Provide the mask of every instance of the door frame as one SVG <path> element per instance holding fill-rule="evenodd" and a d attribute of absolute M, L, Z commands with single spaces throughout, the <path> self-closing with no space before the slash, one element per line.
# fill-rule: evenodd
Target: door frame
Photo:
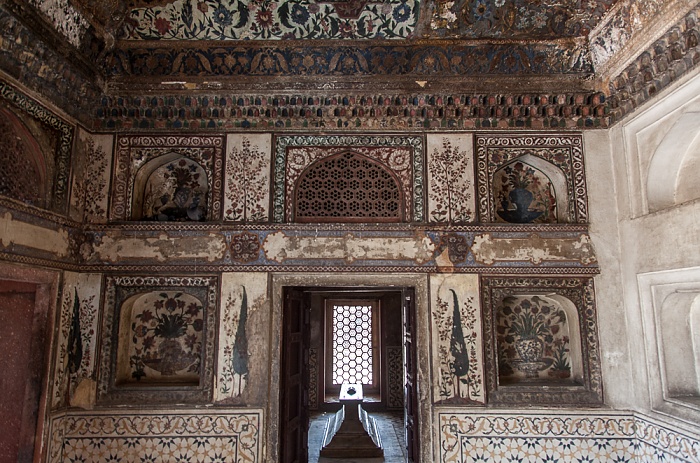
<path fill-rule="evenodd" d="M 272 273 L 271 277 L 271 297 L 272 303 L 270 349 L 270 386 L 267 415 L 270 425 L 266 427 L 267 461 L 278 461 L 280 452 L 280 383 L 282 379 L 281 362 L 281 351 L 284 293 L 284 287 L 325 288 L 342 288 L 353 287 L 367 289 L 395 287 L 412 287 L 415 291 L 415 318 L 416 328 L 415 351 L 417 366 L 419 435 L 417 439 L 421 442 L 420 461 L 431 461 L 433 450 L 431 387 L 431 380 L 429 342 L 429 274 L 337 273 Z"/>
<path fill-rule="evenodd" d="M 50 270 L 24 267 L 2 262 L 0 266 L 0 280 L 12 281 L 36 285 L 34 304 L 34 315 L 32 333 L 32 348 L 36 348 L 42 359 L 40 370 L 40 383 L 39 400 L 35 428 L 34 452 L 32 462 L 37 463 L 47 460 L 46 452 L 48 448 L 49 426 L 49 398 L 50 382 L 54 374 L 54 362 L 51 361 L 56 354 L 55 350 L 56 330 L 58 313 L 57 304 L 59 293 L 60 272 Z M 41 345 L 34 345 L 37 341 Z"/>

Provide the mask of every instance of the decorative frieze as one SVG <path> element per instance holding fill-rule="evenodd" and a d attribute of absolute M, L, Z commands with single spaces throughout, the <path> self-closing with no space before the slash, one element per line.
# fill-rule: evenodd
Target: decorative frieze
<path fill-rule="evenodd" d="M 696 6 L 650 46 L 640 52 L 623 71 L 608 78 L 608 88 L 611 123 L 618 122 L 644 103 L 695 69 L 700 59 L 700 6 Z"/>

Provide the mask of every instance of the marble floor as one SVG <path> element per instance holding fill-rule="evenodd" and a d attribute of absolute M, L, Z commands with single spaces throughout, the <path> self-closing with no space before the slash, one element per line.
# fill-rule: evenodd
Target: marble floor
<path fill-rule="evenodd" d="M 309 463 L 406 463 L 405 440 L 403 422 L 403 411 L 396 412 L 384 412 L 370 413 L 376 420 L 384 452 L 384 458 L 362 458 L 354 459 L 320 458 L 319 456 L 326 424 L 332 413 L 325 413 L 313 414 L 310 418 L 309 441 Z"/>

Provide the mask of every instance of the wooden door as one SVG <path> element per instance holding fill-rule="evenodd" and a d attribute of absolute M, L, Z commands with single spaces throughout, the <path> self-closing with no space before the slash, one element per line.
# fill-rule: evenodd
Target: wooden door
<path fill-rule="evenodd" d="M 285 288 L 284 299 L 282 342 L 280 415 L 280 463 L 306 463 L 308 459 L 308 428 L 309 424 L 308 409 L 308 358 L 310 330 L 310 309 L 302 291 L 292 288 Z"/>
<path fill-rule="evenodd" d="M 28 463 L 34 460 L 35 437 L 40 399 L 42 372 L 44 367 L 43 356 L 44 351 L 43 320 L 35 318 L 35 300 L 36 284 L 0 281 L 0 325 L 4 328 L 0 340 L 0 421 L 0 462 L 15 462 Z"/>
<path fill-rule="evenodd" d="M 416 330 L 415 315 L 415 300 L 413 288 L 404 288 L 403 294 L 404 349 L 405 381 L 404 399 L 407 457 L 409 462 L 415 463 L 419 463 L 420 445 L 418 431 L 418 409 L 417 386 L 417 370 L 415 350 Z"/>

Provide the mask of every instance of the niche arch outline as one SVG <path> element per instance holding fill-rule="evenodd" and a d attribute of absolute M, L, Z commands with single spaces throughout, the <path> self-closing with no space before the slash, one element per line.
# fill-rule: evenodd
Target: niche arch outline
<path fill-rule="evenodd" d="M 549 277 L 481 276 L 482 315 L 484 335 L 484 358 L 487 401 L 489 405 L 502 406 L 539 406 L 548 407 L 599 406 L 603 404 L 603 390 L 593 277 Z M 580 368 L 572 364 L 572 369 L 580 371 L 580 379 L 575 377 L 575 381 L 562 382 L 540 381 L 502 385 L 499 380 L 497 319 L 499 307 L 505 298 L 516 294 L 545 296 L 557 302 L 571 320 L 577 320 L 580 351 Z M 578 349 L 572 341 L 572 350 Z"/>
<path fill-rule="evenodd" d="M 154 220 L 145 218 L 144 204 L 147 187 L 156 172 L 163 167 L 178 160 L 186 160 L 197 166 L 202 171 L 197 173 L 204 174 L 206 189 L 204 193 L 205 203 L 204 207 L 204 220 L 210 220 L 212 196 L 211 174 L 207 170 L 198 160 L 175 151 L 171 151 L 151 159 L 142 165 L 135 174 L 132 190 L 131 220 Z"/>
<path fill-rule="evenodd" d="M 406 206 L 404 192 L 405 187 L 396 173 L 388 166 L 379 160 L 371 158 L 351 149 L 347 149 L 315 160 L 303 169 L 295 181 L 292 200 L 293 204 L 293 221 L 298 222 L 348 222 L 375 223 L 396 222 L 401 223 L 406 221 L 405 210 Z M 361 209 L 367 215 L 331 215 L 332 211 L 324 211 L 329 215 L 319 216 L 300 217 L 299 212 L 301 195 L 307 191 L 301 188 L 303 183 L 315 168 L 321 167 L 325 164 L 342 159 L 346 158 L 348 163 L 354 160 L 367 163 L 372 167 L 376 167 L 379 171 L 387 176 L 389 180 L 393 182 L 397 196 L 396 198 L 389 198 L 383 202 L 388 202 L 394 199 L 396 206 L 396 214 L 387 216 L 371 215 L 377 212 L 372 209 Z M 349 182 L 356 181 L 359 186 L 354 189 L 349 185 L 345 190 L 336 190 L 340 199 L 344 199 L 346 194 L 352 197 L 346 202 L 359 204 L 365 202 L 380 203 L 384 193 L 391 194 L 391 190 L 384 189 L 380 190 L 369 190 L 364 187 L 360 188 L 360 183 L 367 181 L 371 183 L 372 179 L 359 179 L 360 174 L 369 174 L 370 170 L 365 171 L 357 168 L 346 170 L 341 168 L 342 171 L 354 173 L 354 178 L 349 178 L 344 175 L 344 179 Z M 377 191 L 377 199 L 373 201 L 364 195 L 369 195 L 370 191 Z M 328 178 L 325 183 L 333 183 L 337 186 L 338 181 Z M 364 199 L 357 196 L 357 192 L 363 193 Z M 331 204 L 332 199 L 326 201 Z"/>
<path fill-rule="evenodd" d="M 496 180 L 497 176 L 507 168 L 520 162 L 521 163 L 532 168 L 547 178 L 554 192 L 556 212 L 556 216 L 554 221 L 548 221 L 543 223 L 567 223 L 569 218 L 569 211 L 568 190 L 566 181 L 566 177 L 561 169 L 552 163 L 546 160 L 528 153 L 527 153 L 510 160 L 496 169 L 491 176 L 492 193 L 494 202 L 494 221 L 508 222 L 499 216 L 496 205 L 499 201 L 497 195 L 496 188 L 498 184 Z M 527 222 L 530 223 L 542 223 L 540 222 Z"/>

